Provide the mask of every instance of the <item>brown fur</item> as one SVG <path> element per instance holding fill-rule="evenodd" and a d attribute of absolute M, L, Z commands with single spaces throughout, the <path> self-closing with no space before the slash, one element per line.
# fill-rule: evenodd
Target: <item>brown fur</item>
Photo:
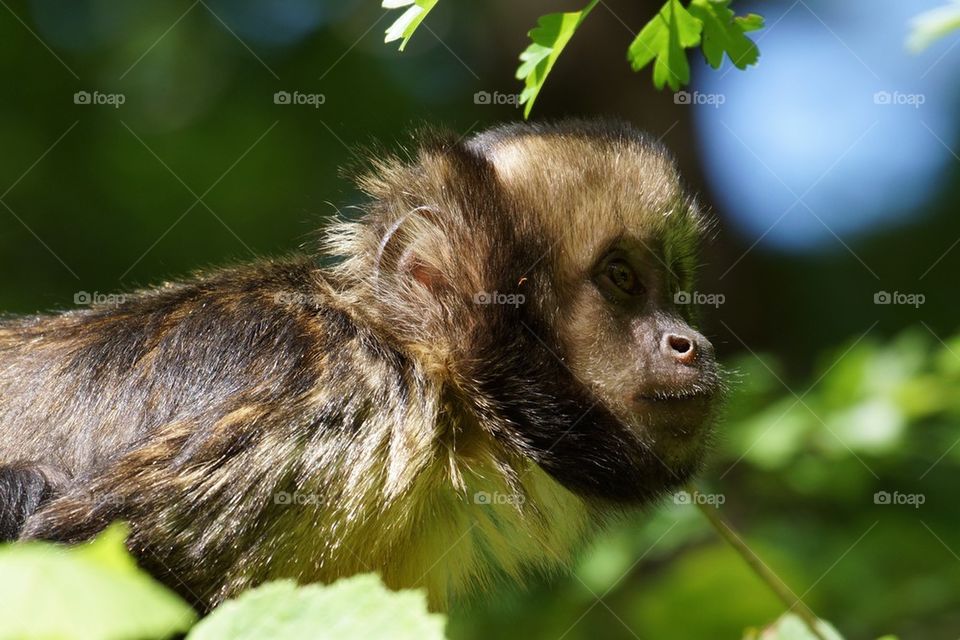
<path fill-rule="evenodd" d="M 682 376 L 659 361 L 657 340 L 667 329 L 688 330 L 668 301 L 671 283 L 688 283 L 701 219 L 662 149 L 625 125 L 572 122 L 551 126 L 514 125 L 459 143 L 439 135 L 423 141 L 412 160 L 380 159 L 360 181 L 369 198 L 363 218 L 330 226 L 322 250 L 337 263 L 327 267 L 307 256 L 226 269 L 132 295 L 118 305 L 0 322 L 0 478 L 20 493 L 0 491 L 23 538 L 85 540 L 117 518 L 131 522 L 130 546 L 144 565 L 201 606 L 209 606 L 253 584 L 280 577 L 323 582 L 362 571 L 378 571 L 392 587 L 426 586 L 433 606 L 444 607 L 450 597 L 505 575 L 519 580 L 527 570 L 562 566 L 603 518 L 623 505 L 648 503 L 694 471 L 706 434 L 684 409 L 631 410 L 630 393 L 713 396 L 718 382 L 706 340 L 700 361 Z M 609 306 L 590 279 L 599 254 L 619 243 L 650 267 L 650 304 L 632 312 Z M 519 304 L 476 304 L 482 292 L 525 296 Z M 41 468 L 63 475 L 48 482 Z"/>

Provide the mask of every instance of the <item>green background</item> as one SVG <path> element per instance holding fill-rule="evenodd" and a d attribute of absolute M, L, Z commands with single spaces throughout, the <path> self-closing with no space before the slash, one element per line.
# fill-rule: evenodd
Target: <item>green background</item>
<path fill-rule="evenodd" d="M 281 42 L 251 35 L 236 25 L 256 25 L 256 14 L 212 2 L 11 2 L 0 9 L 0 308 L 13 314 L 73 308 L 77 292 L 113 293 L 182 276 L 198 268 L 288 252 L 310 242 L 328 215 L 360 199 L 337 170 L 354 159 L 352 150 L 375 141 L 399 147 L 412 125 L 439 122 L 462 134 L 521 116 L 512 106 L 475 104 L 476 91 L 516 93 L 516 55 L 526 46 L 525 32 L 543 12 L 578 7 L 546 2 L 441 3 L 401 55 L 381 37 L 391 18 L 373 2 L 319 2 L 316 28 Z M 923 211 L 903 211 L 897 228 L 845 240 L 867 269 L 839 244 L 808 253 L 779 254 L 729 231 L 731 211 L 714 208 L 718 232 L 705 251 L 700 291 L 724 293 L 725 305 L 704 311 L 703 327 L 734 376 L 731 404 L 700 486 L 723 497 L 721 515 L 741 532 L 745 541 L 807 604 L 853 639 L 896 633 L 903 638 L 955 638 L 960 628 L 960 517 L 956 492 L 960 452 L 960 349 L 955 296 L 960 250 L 949 253 L 921 281 L 919 277 L 960 233 L 955 209 L 960 161 L 939 176 L 932 205 Z M 521 591 L 505 587 L 451 613 L 450 633 L 456 638 L 739 638 L 745 628 L 770 623 L 783 609 L 706 526 L 693 507 L 668 502 L 630 517 L 596 541 L 579 565 Z M 710 204 L 692 111 L 652 88 L 648 71 L 633 75 L 623 57 L 630 35 L 655 13 L 656 4 L 619 2 L 587 21 L 566 50 L 538 100 L 534 116 L 612 115 L 629 119 L 672 147 L 691 186 Z M 923 291 L 927 301 L 921 308 L 873 305 L 877 290 Z M 74 104 L 76 91 L 124 94 L 121 107 Z M 276 91 L 324 94 L 322 106 L 274 104 Z M 875 503 L 880 492 L 922 496 L 923 505 Z"/>

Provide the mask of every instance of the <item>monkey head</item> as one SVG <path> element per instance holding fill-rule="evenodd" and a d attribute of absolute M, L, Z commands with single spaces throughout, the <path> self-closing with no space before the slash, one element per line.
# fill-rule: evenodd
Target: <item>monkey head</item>
<path fill-rule="evenodd" d="M 442 138 L 421 148 L 414 162 L 381 160 L 362 184 L 373 197 L 365 223 L 333 233 L 348 261 L 368 260 L 366 270 L 352 264 L 344 273 L 368 273 L 367 285 L 380 322 L 413 358 L 475 419 L 475 424 L 511 452 L 537 464 L 567 488 L 584 497 L 620 504 L 645 503 L 682 484 L 698 467 L 708 440 L 721 383 L 710 342 L 689 324 L 689 305 L 676 304 L 692 286 L 697 244 L 705 225 L 693 199 L 684 192 L 672 161 L 660 145 L 624 123 L 568 121 L 549 125 L 510 125 L 482 133 L 464 142 Z"/>

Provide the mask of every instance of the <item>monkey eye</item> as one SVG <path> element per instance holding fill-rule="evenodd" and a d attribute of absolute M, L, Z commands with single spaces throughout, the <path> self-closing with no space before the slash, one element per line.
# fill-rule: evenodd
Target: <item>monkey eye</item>
<path fill-rule="evenodd" d="M 620 259 L 611 259 L 605 266 L 603 274 L 606 280 L 622 292 L 629 295 L 634 296 L 643 292 L 643 287 L 630 264 L 626 260 Z"/>

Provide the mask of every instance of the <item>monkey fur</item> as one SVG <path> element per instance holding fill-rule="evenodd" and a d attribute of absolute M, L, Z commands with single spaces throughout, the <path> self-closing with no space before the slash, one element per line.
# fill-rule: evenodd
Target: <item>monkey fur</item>
<path fill-rule="evenodd" d="M 566 120 L 555 124 L 506 124 L 463 141 L 437 132 L 423 137 L 409 157 L 376 157 L 358 181 L 367 198 L 356 220 L 339 220 L 326 229 L 319 252 L 204 273 L 87 309 L 0 321 L 0 533 L 6 539 L 86 540 L 116 520 L 130 523 L 129 547 L 144 567 L 203 609 L 270 578 L 328 582 L 360 572 L 377 571 L 390 587 L 425 587 L 433 608 L 504 577 L 520 580 L 530 571 L 562 567 L 603 520 L 627 507 L 647 504 L 677 487 L 696 471 L 709 434 L 721 381 L 709 342 L 689 326 L 673 294 L 690 287 L 704 221 L 661 146 L 625 123 Z"/>

